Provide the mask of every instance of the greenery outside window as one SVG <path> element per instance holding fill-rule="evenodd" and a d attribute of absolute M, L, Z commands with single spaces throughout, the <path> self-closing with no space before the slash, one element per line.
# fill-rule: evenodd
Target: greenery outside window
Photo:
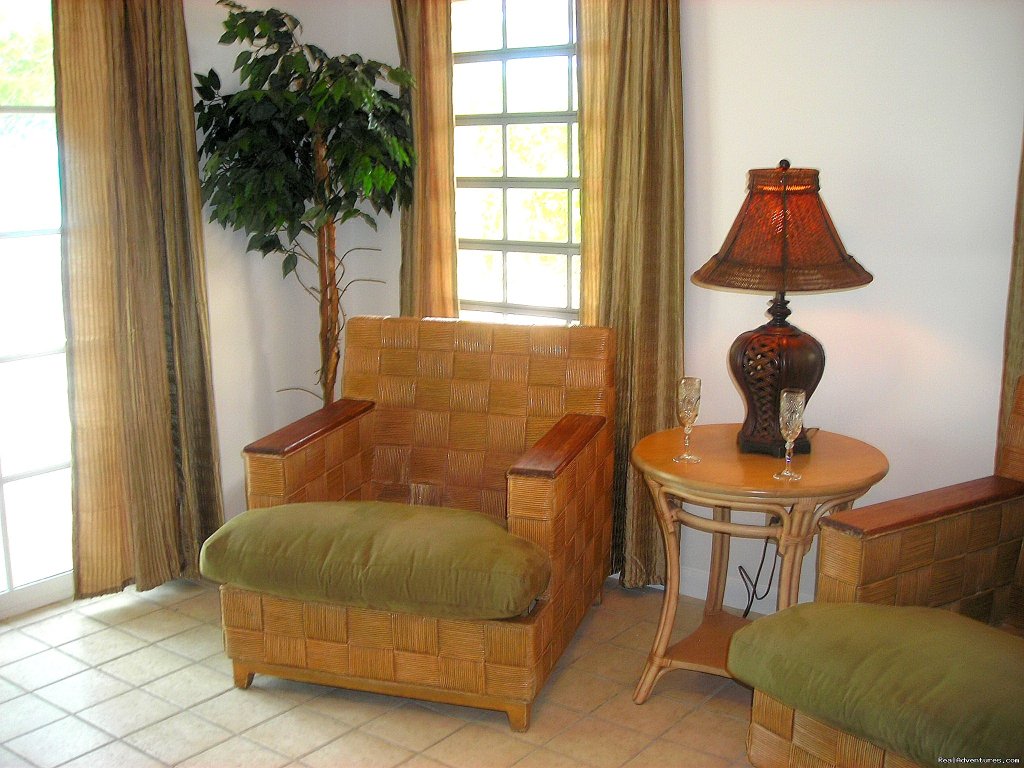
<path fill-rule="evenodd" d="M 453 94 L 455 117 L 456 230 L 458 241 L 458 287 L 461 318 L 504 322 L 566 324 L 578 322 L 580 270 L 580 202 L 576 67 L 575 0 L 452 0 Z"/>

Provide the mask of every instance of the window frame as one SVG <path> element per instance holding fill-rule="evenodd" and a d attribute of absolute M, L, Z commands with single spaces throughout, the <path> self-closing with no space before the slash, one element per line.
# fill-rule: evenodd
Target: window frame
<path fill-rule="evenodd" d="M 0 598 L 4 598 L 1 615 L 26 609 L 71 595 L 73 586 L 71 581 L 72 565 L 66 570 L 24 583 L 16 583 L 12 562 L 5 488 L 12 483 L 65 471 L 71 469 L 71 460 L 40 466 L 9 474 L 5 472 L 0 457 L 0 566 Z M 0 366 L 45 357 L 63 356 L 66 364 L 67 345 L 66 341 L 57 347 L 0 355 Z M 0 231 L 0 241 L 26 240 L 41 237 L 63 237 L 63 226 L 38 229 Z M 0 117 L 11 115 L 35 115 L 54 116 L 56 111 L 54 105 L 25 106 L 0 104 Z"/>
<path fill-rule="evenodd" d="M 553 318 L 567 325 L 579 323 L 579 287 L 573 273 L 578 274 L 581 250 L 574 203 L 580 197 L 578 89 L 578 47 L 576 39 L 576 9 L 574 0 L 565 0 L 569 17 L 570 42 L 562 44 L 507 48 L 506 4 L 509 0 L 501 2 L 503 48 L 453 53 L 453 65 L 479 63 L 500 62 L 502 82 L 502 113 L 454 114 L 455 128 L 467 126 L 500 126 L 502 137 L 502 174 L 498 176 L 455 176 L 455 189 L 483 189 L 500 190 L 502 198 L 502 237 L 498 239 L 457 237 L 457 255 L 464 250 L 498 252 L 501 256 L 502 288 L 503 301 L 488 301 L 458 297 L 459 312 L 499 313 L 506 322 L 511 317 Z M 566 75 L 567 110 L 535 112 L 508 112 L 508 61 L 563 56 L 567 60 Z M 564 125 L 566 132 L 566 176 L 529 177 L 508 175 L 508 126 L 517 125 Z M 566 191 L 566 242 L 511 240 L 508 236 L 508 190 L 537 189 Z M 508 302 L 509 253 L 565 255 L 566 293 L 564 306 L 558 307 Z"/>

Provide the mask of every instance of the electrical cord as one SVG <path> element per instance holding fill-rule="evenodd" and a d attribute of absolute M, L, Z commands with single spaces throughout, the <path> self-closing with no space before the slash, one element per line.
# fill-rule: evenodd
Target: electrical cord
<path fill-rule="evenodd" d="M 747 617 L 755 600 L 761 600 L 765 598 L 770 590 L 778 560 L 777 556 L 773 558 L 772 566 L 766 587 L 762 594 L 758 594 L 757 589 L 766 559 L 767 549 L 770 539 L 766 538 L 764 543 L 760 560 L 755 577 L 751 579 L 748 572 L 742 565 L 737 568 L 748 594 L 747 603 L 742 615 L 743 619 Z M 805 433 L 808 439 L 812 439 L 819 432 L 819 427 L 807 427 Z M 777 515 L 772 515 L 767 525 L 773 525 L 781 521 Z"/>
<path fill-rule="evenodd" d="M 746 618 L 751 610 L 754 601 L 764 599 L 770 590 L 773 581 L 778 558 L 773 556 L 771 572 L 768 578 L 767 584 L 762 594 L 758 594 L 757 589 L 765 562 L 769 541 L 774 541 L 766 537 L 764 543 L 760 560 L 755 576 L 751 579 L 746 569 L 741 564 L 738 569 L 747 591 L 748 597 L 746 606 L 741 617 Z M 773 515 L 769 521 L 768 525 L 773 525 L 781 521 L 777 515 Z"/>

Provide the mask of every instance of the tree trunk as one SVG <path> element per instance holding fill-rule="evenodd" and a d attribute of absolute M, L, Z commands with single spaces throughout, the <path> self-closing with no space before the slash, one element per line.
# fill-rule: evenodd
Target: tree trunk
<path fill-rule="evenodd" d="M 336 231 L 334 219 L 330 218 L 317 230 L 317 241 L 319 284 L 320 342 L 321 362 L 320 379 L 324 406 L 331 404 L 334 400 L 338 364 L 339 360 L 340 310 L 337 280 Z M 316 180 L 318 189 L 321 193 L 320 203 L 327 199 L 328 175 L 329 171 L 326 159 L 326 147 L 321 134 L 316 134 L 313 145 Z"/>

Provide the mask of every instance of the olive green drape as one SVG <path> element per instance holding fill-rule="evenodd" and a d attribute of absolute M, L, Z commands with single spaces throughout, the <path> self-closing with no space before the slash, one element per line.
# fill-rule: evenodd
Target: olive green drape
<path fill-rule="evenodd" d="M 181 576 L 197 577 L 199 546 L 222 522 L 222 505 L 208 353 L 208 328 L 198 172 L 187 49 L 181 0 L 55 0 L 54 19 L 58 130 L 61 164 L 70 397 L 73 423 L 73 515 L 76 594 L 80 597 L 116 590 L 133 581 L 142 590 Z"/>
<path fill-rule="evenodd" d="M 680 10 L 678 0 L 578 0 L 579 17 L 583 232 L 581 322 L 614 327 L 618 343 L 617 377 L 616 472 L 614 490 L 613 569 L 619 569 L 625 587 L 665 582 L 663 545 L 647 487 L 629 461 L 629 449 L 646 434 L 675 425 L 673 383 L 683 370 L 683 157 Z"/>
<path fill-rule="evenodd" d="M 997 469 L 1010 465 L 1010 456 L 1004 455 L 1003 447 L 1010 443 L 1010 418 L 1014 405 L 1014 395 L 1017 379 L 1024 374 L 1024 142 L 1022 142 L 1022 153 L 1017 195 L 1017 202 L 1005 329 L 1003 374 L 996 463 Z M 1019 467 L 1019 460 L 1015 456 L 1014 465 Z"/>
<path fill-rule="evenodd" d="M 450 0 L 391 0 L 402 66 L 410 70 L 417 84 L 410 95 L 416 167 L 412 205 L 403 212 L 401 221 L 402 251 L 400 298 L 402 315 L 457 317 L 454 163 L 454 114 L 452 98 L 452 61 Z"/>

